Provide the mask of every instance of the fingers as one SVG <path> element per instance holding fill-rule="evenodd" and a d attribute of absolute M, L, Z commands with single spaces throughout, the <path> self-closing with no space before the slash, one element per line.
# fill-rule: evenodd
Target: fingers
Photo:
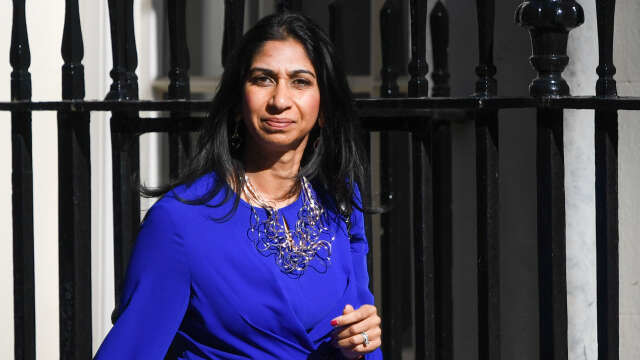
<path fill-rule="evenodd" d="M 339 347 L 344 353 L 353 354 L 363 354 L 371 352 L 381 346 L 381 327 L 380 329 L 381 320 L 377 313 L 376 307 L 372 305 L 363 305 L 355 311 L 351 305 L 346 305 L 342 315 L 332 320 L 331 324 L 336 327 L 333 336 L 333 342 L 334 346 Z M 365 331 L 368 338 L 368 344 L 364 346 L 365 338 L 362 334 Z"/>
<path fill-rule="evenodd" d="M 381 340 L 379 337 L 378 339 L 372 340 L 368 345 L 360 344 L 348 349 L 349 351 L 357 353 L 364 354 L 371 352 L 381 346 Z"/>
<path fill-rule="evenodd" d="M 336 335 L 336 339 L 344 339 L 355 336 L 359 336 L 361 333 L 366 331 L 370 338 L 372 334 L 370 332 L 371 329 L 379 328 L 381 321 L 380 317 L 375 314 L 361 321 L 351 325 L 340 330 Z"/>
<path fill-rule="evenodd" d="M 353 323 L 358 322 L 377 313 L 377 310 L 375 306 L 366 304 L 367 305 L 362 305 L 359 309 L 349 312 L 345 314 L 345 311 L 349 307 L 352 309 L 351 305 L 347 305 L 343 311 L 343 315 L 336 318 L 331 321 L 331 325 L 336 326 L 346 326 Z"/>
<path fill-rule="evenodd" d="M 364 338 L 361 333 L 361 332 L 353 336 L 350 336 L 346 338 L 339 339 L 336 343 L 339 347 L 352 350 L 361 352 L 364 351 L 370 351 L 378 347 L 381 339 L 381 329 L 378 327 L 371 329 L 367 330 L 366 333 L 368 335 L 369 343 L 368 345 L 364 346 Z"/>
<path fill-rule="evenodd" d="M 352 305 L 348 304 L 344 307 L 343 311 L 343 315 L 345 315 L 354 311 L 356 311 L 355 310 Z"/>

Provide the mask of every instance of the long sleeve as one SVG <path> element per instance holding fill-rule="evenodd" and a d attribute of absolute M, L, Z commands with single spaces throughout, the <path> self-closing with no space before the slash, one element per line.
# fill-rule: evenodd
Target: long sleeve
<path fill-rule="evenodd" d="M 170 215 L 170 203 L 161 200 L 149 212 L 142 226 L 135 245 L 127 272 L 121 303 L 121 314 L 96 354 L 96 360 L 117 359 L 163 359 L 180 325 L 188 305 L 190 292 L 190 275 L 186 252 L 183 241 L 176 232 L 175 225 Z"/>
<path fill-rule="evenodd" d="M 369 277 L 367 267 L 367 254 L 369 249 L 364 226 L 364 216 L 362 212 L 354 207 L 351 219 L 352 224 L 350 234 L 350 246 L 354 275 L 357 285 L 358 297 L 362 304 L 374 304 L 374 298 L 369 288 Z M 383 358 L 381 348 L 379 348 L 371 353 L 365 355 L 365 359 L 370 360 L 380 360 Z M 361 205 L 360 197 L 360 193 L 356 191 L 356 201 Z"/>

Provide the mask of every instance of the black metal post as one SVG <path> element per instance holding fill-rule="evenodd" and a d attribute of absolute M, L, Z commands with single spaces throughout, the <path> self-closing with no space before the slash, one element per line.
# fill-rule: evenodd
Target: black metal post
<path fill-rule="evenodd" d="M 397 258 L 393 255 L 398 253 L 394 247 L 397 236 L 397 232 L 393 225 L 395 212 L 387 210 L 381 217 L 382 234 L 381 239 L 381 270 L 383 331 L 385 340 L 382 347 L 385 358 L 400 358 L 402 353 L 402 325 L 399 298 L 401 292 L 401 283 L 394 278 L 398 274 Z M 398 97 L 397 73 L 393 66 L 392 56 L 396 53 L 394 46 L 397 42 L 397 34 L 394 23 L 398 15 L 394 0 L 386 0 L 380 12 L 380 30 L 382 45 L 382 72 L 383 80 L 380 97 Z M 393 169 L 395 148 L 392 134 L 383 130 L 380 134 L 380 146 L 381 150 L 380 165 L 380 179 L 381 201 L 384 208 L 391 209 L 396 201 L 394 197 L 394 173 Z"/>
<path fill-rule="evenodd" d="M 186 36 L 186 1 L 173 0 L 169 0 L 168 5 L 168 16 L 170 51 L 170 63 L 168 95 L 169 99 L 190 99 L 190 81 L 188 73 L 190 65 L 190 59 Z M 182 168 L 190 155 L 191 143 L 189 133 L 185 131 L 169 131 L 169 172 L 171 178 L 177 178 L 181 168 Z M 176 119 L 187 117 L 189 113 L 179 112 L 171 112 L 171 118 Z"/>
<path fill-rule="evenodd" d="M 58 112 L 59 211 L 59 291 L 60 313 L 60 359 L 88 359 L 92 357 L 91 314 L 91 217 L 89 112 Z M 83 44 L 77 0 L 65 0 L 65 21 L 61 52 L 65 63 L 62 67 L 62 98 L 66 100 L 82 100 L 85 94 L 84 79 L 84 68 L 81 63 L 83 56 Z"/>
<path fill-rule="evenodd" d="M 11 116 L 12 148 L 12 195 L 13 241 L 14 310 L 14 350 L 16 359 L 35 360 L 35 295 L 34 272 L 34 238 L 33 215 L 33 184 L 31 112 L 27 111 L 21 112 L 12 111 Z M 30 53 L 25 14 L 25 0 L 13 0 L 13 17 L 10 56 L 10 63 L 13 70 L 11 74 L 11 100 L 31 100 L 31 76 L 28 70 L 30 65 Z"/>
<path fill-rule="evenodd" d="M 434 355 L 435 359 L 447 360 L 453 358 L 453 314 L 452 269 L 452 156 L 451 129 L 449 118 L 435 115 L 431 122 L 431 150 L 433 186 L 433 256 L 435 271 L 435 323 L 436 349 Z M 430 17 L 430 24 L 433 47 L 433 56 L 434 68 L 432 76 L 434 82 L 431 96 L 449 96 L 448 50 L 449 42 L 449 22 L 447 10 L 442 2 L 438 1 L 433 7 Z"/>
<path fill-rule="evenodd" d="M 477 185 L 477 235 L 478 293 L 479 359 L 484 360 L 497 360 L 501 359 L 500 346 L 500 284 L 499 193 L 499 139 L 497 110 L 485 110 L 476 112 L 476 163 Z M 497 82 L 493 77 L 496 73 L 496 68 L 493 62 L 493 49 L 495 6 L 494 0 L 477 0 L 477 14 L 479 33 L 479 65 L 475 68 L 478 78 L 475 88 L 475 97 L 491 97 L 497 95 Z"/>
<path fill-rule="evenodd" d="M 618 115 L 616 111 L 596 110 L 595 114 L 596 222 L 597 270 L 598 341 L 598 360 L 619 360 L 619 270 L 618 247 L 619 240 L 618 197 Z M 596 95 L 602 97 L 617 97 L 616 82 L 613 77 L 616 71 L 613 61 L 613 45 L 615 0 L 596 0 L 600 64 L 597 69 L 599 77 L 596 86 Z"/>
<path fill-rule="evenodd" d="M 567 337 L 566 240 L 565 227 L 563 121 L 563 111 L 559 109 L 538 109 L 537 122 L 538 240 L 540 342 L 540 359 L 566 360 L 568 356 Z M 566 54 L 569 31 L 584 22 L 584 14 L 580 5 L 573 0 L 533 0 L 523 2 L 517 9 L 516 20 L 520 25 L 529 29 L 531 35 L 532 51 L 531 63 L 538 72 L 538 77 L 531 84 L 529 88 L 531 96 L 535 97 L 569 95 L 569 86 L 560 75 L 570 60 Z"/>
<path fill-rule="evenodd" d="M 127 112 L 113 111 L 111 122 L 113 193 L 114 211 L 114 261 L 116 308 L 112 317 L 114 321 L 117 317 L 122 283 L 139 224 L 140 214 L 140 204 L 137 189 L 139 169 L 139 140 L 136 133 L 138 116 L 136 112 Z M 110 91 L 107 96 L 107 100 L 129 100 L 138 98 L 137 76 L 135 74 L 137 63 L 133 17 L 133 0 L 108 0 L 111 28 L 113 63 L 113 69 L 110 74 L 113 80 Z"/>

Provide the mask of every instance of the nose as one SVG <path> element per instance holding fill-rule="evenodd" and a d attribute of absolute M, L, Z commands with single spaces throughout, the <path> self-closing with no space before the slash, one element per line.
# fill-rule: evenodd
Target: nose
<path fill-rule="evenodd" d="M 291 106 L 291 95 L 287 87 L 281 80 L 273 89 L 272 96 L 269 101 L 269 107 L 275 111 L 281 112 L 287 109 Z"/>

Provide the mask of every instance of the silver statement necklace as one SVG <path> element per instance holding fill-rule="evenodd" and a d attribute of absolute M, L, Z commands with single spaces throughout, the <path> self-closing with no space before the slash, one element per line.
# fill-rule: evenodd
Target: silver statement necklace
<path fill-rule="evenodd" d="M 324 209 L 315 198 L 308 180 L 303 176 L 301 180 L 302 190 L 301 188 L 302 205 L 298 212 L 297 220 L 293 231 L 289 228 L 284 217 L 278 211 L 275 201 L 268 201 L 252 184 L 249 177 L 245 175 L 244 190 L 251 206 L 251 216 L 248 234 L 250 238 L 254 240 L 257 251 L 266 256 L 274 256 L 276 263 L 283 273 L 296 278 L 301 276 L 309 266 L 320 272 L 324 272 L 330 263 L 331 249 L 335 236 L 331 236 L 329 240 L 324 240 L 319 237 L 330 232 L 323 220 Z M 253 203 L 265 210 L 267 219 L 261 219 Z M 319 268 L 310 264 L 312 260 L 317 257 L 321 262 L 324 268 Z"/>

